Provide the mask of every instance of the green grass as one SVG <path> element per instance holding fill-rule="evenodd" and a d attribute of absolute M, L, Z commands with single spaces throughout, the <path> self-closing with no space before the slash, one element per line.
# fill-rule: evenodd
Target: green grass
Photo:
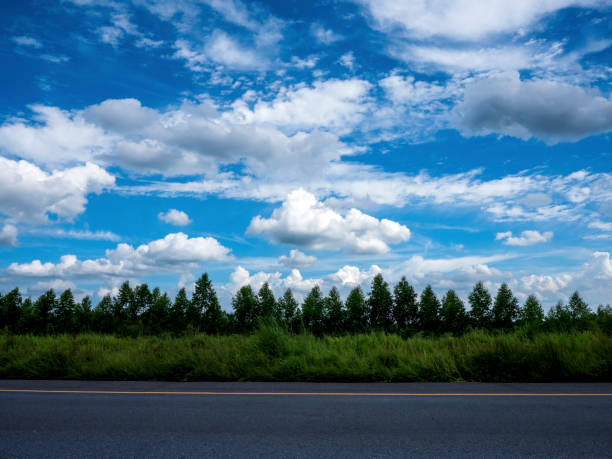
<path fill-rule="evenodd" d="M 180 380 L 323 381 L 498 381 L 515 382 L 560 381 L 612 381 L 612 338 L 604 334 L 589 332 L 566 334 L 545 333 L 533 335 L 519 332 L 503 335 L 492 335 L 478 330 L 460 337 L 416 337 L 405 339 L 395 335 L 375 334 L 317 338 L 310 335 L 289 335 L 276 326 L 266 326 L 251 336 L 206 336 L 120 338 L 106 335 L 62 335 L 58 336 L 0 335 L 0 378 L 34 378 L 126 380 Z"/>

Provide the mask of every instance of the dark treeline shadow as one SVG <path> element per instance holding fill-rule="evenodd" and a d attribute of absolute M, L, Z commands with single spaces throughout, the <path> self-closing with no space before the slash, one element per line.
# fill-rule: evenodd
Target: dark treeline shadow
<path fill-rule="evenodd" d="M 115 297 L 107 295 L 94 307 L 89 296 L 77 301 L 68 289 L 59 296 L 51 289 L 35 299 L 23 298 L 17 288 L 0 296 L 0 330 L 6 333 L 43 335 L 88 333 L 111 334 L 122 336 L 205 334 L 250 334 L 263 323 L 274 323 L 293 334 L 308 333 L 317 336 L 381 332 L 398 334 L 404 337 L 416 335 L 461 335 L 471 330 L 480 329 L 492 332 L 509 332 L 519 328 L 528 332 L 568 332 L 589 330 L 612 334 L 612 307 L 600 305 L 594 312 L 576 291 L 566 305 L 560 302 L 546 314 L 535 295 L 530 295 L 522 305 L 504 282 L 493 297 L 482 282 L 476 283 L 468 297 L 469 310 L 453 289 L 447 291 L 440 299 L 429 285 L 419 295 L 404 276 L 392 289 L 379 273 L 374 278 L 367 296 L 359 287 L 353 288 L 344 302 L 335 286 L 326 295 L 316 285 L 299 305 L 289 288 L 277 299 L 266 282 L 256 293 L 249 285 L 241 287 L 232 299 L 232 313 L 223 311 L 211 282 L 206 272 L 197 280 L 191 299 L 183 287 L 172 301 L 168 294 L 144 284 L 133 287 L 126 280 Z"/>

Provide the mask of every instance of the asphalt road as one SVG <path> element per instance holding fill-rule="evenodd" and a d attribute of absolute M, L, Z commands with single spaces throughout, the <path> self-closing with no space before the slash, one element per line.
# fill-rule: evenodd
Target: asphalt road
<path fill-rule="evenodd" d="M 577 457 L 612 457 L 612 384 L 368 384 L 87 382 L 57 381 L 0 381 L 0 457 L 361 457 L 554 456 Z"/>

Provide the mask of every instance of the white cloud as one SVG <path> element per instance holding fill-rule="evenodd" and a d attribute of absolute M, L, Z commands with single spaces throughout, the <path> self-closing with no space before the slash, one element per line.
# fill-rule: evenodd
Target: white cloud
<path fill-rule="evenodd" d="M 17 44 L 21 46 L 31 47 L 34 48 L 38 49 L 43 47 L 43 44 L 37 39 L 33 37 L 27 36 L 16 36 L 11 39 Z"/>
<path fill-rule="evenodd" d="M 513 236 L 511 231 L 497 233 L 496 240 L 503 240 L 505 245 L 520 246 L 528 246 L 540 243 L 549 242 L 553 236 L 553 232 L 547 232 L 541 233 L 534 230 L 521 231 L 521 237 Z"/>
<path fill-rule="evenodd" d="M 310 256 L 296 249 L 290 250 L 289 256 L 283 255 L 278 258 L 278 262 L 282 265 L 286 266 L 290 268 L 305 268 L 310 266 L 316 262 L 317 258 L 314 256 Z"/>
<path fill-rule="evenodd" d="M 557 276 L 543 275 L 537 275 L 533 274 L 521 278 L 522 286 L 525 289 L 529 292 L 536 292 L 540 293 L 547 292 L 556 292 L 567 287 L 572 280 L 572 276 L 568 274 L 562 274 Z"/>
<path fill-rule="evenodd" d="M 116 242 L 120 240 L 120 237 L 116 234 L 110 231 L 105 231 L 97 230 L 99 231 L 81 230 L 71 230 L 57 229 L 55 230 L 37 230 L 32 232 L 41 234 L 52 237 L 59 238 L 83 240 L 90 240 L 111 241 Z"/>
<path fill-rule="evenodd" d="M 171 209 L 166 212 L 159 212 L 158 217 L 161 221 L 178 226 L 184 226 L 193 222 L 186 213 L 182 211 L 175 209 Z"/>
<path fill-rule="evenodd" d="M 352 71 L 354 69 L 355 63 L 355 57 L 353 52 L 349 51 L 341 56 L 339 60 L 339 63 L 343 66 L 347 68 Z"/>
<path fill-rule="evenodd" d="M 100 194 L 105 190 L 113 187 L 115 183 L 114 177 L 98 166 L 91 163 L 67 169 L 59 170 L 48 173 L 29 162 L 23 160 L 15 161 L 0 157 L 0 212 L 14 220 L 28 222 L 45 222 L 50 214 L 69 220 L 84 212 L 88 194 Z"/>
<path fill-rule="evenodd" d="M 47 54 L 41 54 L 40 58 L 49 62 L 56 63 L 61 63 L 68 62 L 71 58 L 65 55 Z"/>
<path fill-rule="evenodd" d="M 41 278 L 56 277 L 64 279 L 83 278 L 98 278 L 98 276 L 115 277 L 127 277 L 166 272 L 181 272 L 196 269 L 199 263 L 211 261 L 222 261 L 231 260 L 230 249 L 223 246 L 213 238 L 194 237 L 190 239 L 186 234 L 178 232 L 166 235 L 163 239 L 155 240 L 147 244 L 143 244 L 135 248 L 129 244 L 121 243 L 113 250 L 106 250 L 104 258 L 80 260 L 74 255 L 63 255 L 58 263 L 47 262 L 43 263 L 39 260 L 35 260 L 29 263 L 11 263 L 7 269 L 8 274 L 20 277 L 30 277 Z"/>
<path fill-rule="evenodd" d="M 112 144 L 113 139 L 100 128 L 84 120 L 80 115 L 64 111 L 54 107 L 39 105 L 33 105 L 29 107 L 34 114 L 32 118 L 35 123 L 20 119 L 10 119 L 0 126 L 0 149 L 11 155 L 34 161 L 39 164 L 55 166 L 78 162 L 79 163 L 90 160 L 96 155 L 108 151 Z"/>
<path fill-rule="evenodd" d="M 111 15 L 111 25 L 100 27 L 97 31 L 101 42 L 114 46 L 118 46 L 120 40 L 124 38 L 127 35 L 141 37 L 142 35 L 138 30 L 137 26 L 131 22 L 130 18 L 125 12 L 118 12 Z"/>
<path fill-rule="evenodd" d="M 600 220 L 596 220 L 588 224 L 589 229 L 590 228 L 608 232 L 612 232 L 612 222 L 604 222 Z"/>
<path fill-rule="evenodd" d="M 353 287 L 368 283 L 378 274 L 382 272 L 381 268 L 376 265 L 371 266 L 368 271 L 362 271 L 358 266 L 345 265 L 336 272 L 327 276 L 326 279 L 333 284 L 339 284 L 342 286 L 348 286 Z"/>
<path fill-rule="evenodd" d="M 410 230 L 405 226 L 393 221 L 385 219 L 379 220 L 354 208 L 342 215 L 324 204 L 316 200 L 315 196 L 302 189 L 297 189 L 290 193 L 280 208 L 275 209 L 269 219 L 258 216 L 253 218 L 247 230 L 248 234 L 262 234 L 272 240 L 287 244 L 292 244 L 318 250 L 339 250 L 344 248 L 351 252 L 362 253 L 384 253 L 390 250 L 388 244 L 396 244 L 410 240 Z"/>
<path fill-rule="evenodd" d="M 370 109 L 368 95 L 372 85 L 364 80 L 354 78 L 345 80 L 332 79 L 324 81 L 315 81 L 311 87 L 303 85 L 282 89 L 272 101 L 258 101 L 251 110 L 245 102 L 237 101 L 234 105 L 234 112 L 230 114 L 232 121 L 244 123 L 271 123 L 277 126 L 291 127 L 297 129 L 304 129 L 320 127 L 339 129 L 343 131 L 349 130 L 362 120 L 365 114 Z"/>
<path fill-rule="evenodd" d="M 422 45 L 408 45 L 400 44 L 390 48 L 391 55 L 403 61 L 410 63 L 419 63 L 423 65 L 431 64 L 452 71 L 470 70 L 474 71 L 509 70 L 528 68 L 537 63 L 541 64 L 541 56 L 532 54 L 532 50 L 525 47 L 508 46 L 471 49 L 463 46 L 450 48 Z"/>
<path fill-rule="evenodd" d="M 0 231 L 0 246 L 17 246 L 18 242 L 17 238 L 18 234 L 17 228 L 13 225 L 9 224 L 5 224 Z"/>
<path fill-rule="evenodd" d="M 333 43 L 344 39 L 344 37 L 336 33 L 330 29 L 326 29 L 321 24 L 313 23 L 310 28 L 310 31 L 313 36 L 318 42 L 323 44 L 328 45 Z"/>
<path fill-rule="evenodd" d="M 293 56 L 291 60 L 292 65 L 295 67 L 299 69 L 309 68 L 310 69 L 315 67 L 319 59 L 317 56 L 309 56 L 308 58 L 302 59 L 296 56 Z"/>
<path fill-rule="evenodd" d="M 556 143 L 562 141 L 576 141 L 588 136 L 612 130 L 612 100 L 599 94 L 596 89 L 586 89 L 561 82 L 537 79 L 521 81 L 518 73 L 513 72 L 503 75 L 479 80 L 466 88 L 464 101 L 455 108 L 456 124 L 461 130 L 463 134 L 469 136 L 496 133 L 520 138 L 525 140 L 536 137 L 550 143 Z"/>
<path fill-rule="evenodd" d="M 434 2 L 419 0 L 400 2 L 393 0 L 355 0 L 365 7 L 377 28 L 390 32 L 402 31 L 410 37 L 421 39 L 440 37 L 461 41 L 473 41 L 480 40 L 489 35 L 512 34 L 529 27 L 546 15 L 570 6 L 585 7 L 597 7 L 607 3 L 597 0 L 552 0 L 541 2 L 529 0 L 517 0 L 510 2 L 506 0 L 492 0 L 485 2 L 474 0 L 445 0 Z"/>

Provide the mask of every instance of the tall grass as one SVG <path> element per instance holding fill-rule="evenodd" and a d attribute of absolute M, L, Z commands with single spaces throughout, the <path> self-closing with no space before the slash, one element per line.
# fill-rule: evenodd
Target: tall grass
<path fill-rule="evenodd" d="M 576 381 L 612 381 L 612 337 L 588 331 L 571 334 L 543 333 L 535 335 L 521 332 L 494 335 L 481 331 L 474 331 L 460 337 L 414 337 L 406 339 L 381 333 L 318 338 L 311 335 L 290 335 L 277 325 L 265 325 L 252 335 L 161 337 L 122 338 L 105 335 L 62 335 L 56 336 L 0 335 L 0 378 L 104 379 L 109 380 L 180 380 L 325 381 L 497 381 L 501 382 Z"/>

